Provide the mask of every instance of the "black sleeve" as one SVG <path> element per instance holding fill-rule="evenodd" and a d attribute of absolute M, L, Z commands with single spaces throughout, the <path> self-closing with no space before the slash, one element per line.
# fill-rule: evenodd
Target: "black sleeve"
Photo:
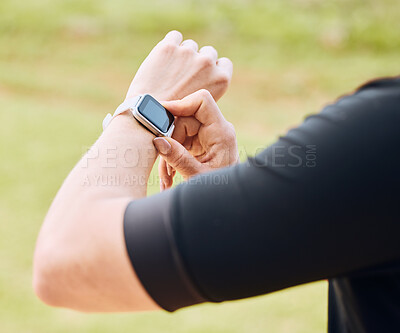
<path fill-rule="evenodd" d="M 271 292 L 288 287 L 321 279 L 334 277 L 400 258 L 400 79 L 385 79 L 368 84 L 351 96 L 344 97 L 318 114 L 308 117 L 303 124 L 245 163 L 195 177 L 173 189 L 152 197 L 132 202 L 127 208 L 124 221 L 127 249 L 135 270 L 146 289 L 158 304 L 169 311 L 204 301 L 217 302 L 248 297 Z"/>

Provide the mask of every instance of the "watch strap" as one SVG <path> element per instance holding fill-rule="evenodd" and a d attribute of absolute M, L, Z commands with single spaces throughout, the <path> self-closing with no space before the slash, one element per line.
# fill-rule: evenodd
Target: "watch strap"
<path fill-rule="evenodd" d="M 118 107 L 112 116 L 111 113 L 108 113 L 104 119 L 102 124 L 103 130 L 104 131 L 113 119 L 117 116 L 126 111 L 127 111 L 136 106 L 142 95 L 138 95 L 138 96 L 133 97 L 126 100 L 121 104 Z"/>

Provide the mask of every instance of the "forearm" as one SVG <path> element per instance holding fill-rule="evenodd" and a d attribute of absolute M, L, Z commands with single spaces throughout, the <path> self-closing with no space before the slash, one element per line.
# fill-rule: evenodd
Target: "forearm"
<path fill-rule="evenodd" d="M 59 191 L 48 212 L 37 242 L 34 261 L 34 285 L 37 295 L 47 303 L 87 311 L 117 311 L 153 309 L 158 308 L 143 289 L 136 276 L 128 259 L 123 232 L 123 217 L 128 201 L 146 196 L 147 181 L 156 156 L 152 141 L 153 136 L 127 115 L 122 115 L 115 118 L 91 149 L 73 169 Z M 228 58 L 217 58 L 217 51 L 211 47 L 202 48 L 198 53 L 196 42 L 182 43 L 182 34 L 173 30 L 153 49 L 136 74 L 127 95 L 128 98 L 141 94 L 148 93 L 161 100 L 167 100 L 184 97 L 202 88 L 208 89 L 216 100 L 220 98 L 228 86 L 232 73 L 232 64 Z"/>
<path fill-rule="evenodd" d="M 140 126 L 130 115 L 124 114 L 115 118 L 86 155 L 82 158 L 71 172 L 60 189 L 47 215 L 38 240 L 35 256 L 35 288 L 38 295 L 46 302 L 56 306 L 63 306 L 85 311 L 121 311 L 154 308 L 133 272 L 126 253 L 122 224 L 123 216 L 127 203 L 133 199 L 146 196 L 147 180 L 156 155 L 152 142 L 153 135 Z M 109 281 L 114 281 L 110 286 Z"/>
<path fill-rule="evenodd" d="M 62 198 L 62 200 L 75 200 L 74 195 L 84 196 L 85 195 L 95 195 L 97 199 L 127 196 L 138 198 L 146 195 L 148 177 L 156 158 L 156 153 L 152 141 L 154 137 L 151 133 L 142 127 L 130 114 L 124 113 L 114 119 L 91 148 L 82 158 L 71 172 L 61 188 L 57 196 Z"/>
<path fill-rule="evenodd" d="M 114 119 L 91 148 L 77 164 L 65 180 L 51 206 L 47 215 L 42 229 L 42 233 L 49 228 L 56 230 L 58 226 L 66 221 L 71 229 L 76 225 L 78 229 L 82 218 L 88 218 L 91 208 L 107 200 L 112 200 L 124 198 L 128 201 L 134 198 L 140 198 L 146 196 L 147 182 L 151 168 L 156 158 L 156 153 L 152 143 L 153 135 L 140 126 L 132 116 L 127 114 L 122 114 Z"/>

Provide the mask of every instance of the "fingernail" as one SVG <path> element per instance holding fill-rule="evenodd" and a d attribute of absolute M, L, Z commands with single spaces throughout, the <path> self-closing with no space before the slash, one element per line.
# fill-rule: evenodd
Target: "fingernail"
<path fill-rule="evenodd" d="M 169 142 L 166 139 L 162 138 L 155 138 L 153 141 L 154 145 L 160 154 L 165 155 L 166 155 L 170 152 L 172 147 L 171 146 Z"/>

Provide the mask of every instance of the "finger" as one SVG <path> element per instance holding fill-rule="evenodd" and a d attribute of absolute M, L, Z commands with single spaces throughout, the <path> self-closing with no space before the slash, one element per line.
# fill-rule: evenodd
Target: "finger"
<path fill-rule="evenodd" d="M 153 140 L 154 144 L 159 153 L 166 162 L 168 164 L 169 164 L 181 174 L 185 179 L 199 173 L 202 169 L 201 163 L 196 160 L 180 143 L 175 140 L 171 138 L 164 138 L 158 137 Z"/>
<path fill-rule="evenodd" d="M 187 96 L 181 100 L 175 101 L 162 102 L 163 106 L 175 116 L 194 116 L 201 124 L 206 125 L 211 124 L 215 122 L 219 122 L 224 120 L 224 118 L 211 94 L 207 90 L 203 89 L 192 94 Z"/>
<path fill-rule="evenodd" d="M 201 124 L 196 118 L 192 116 L 193 117 L 180 117 L 176 118 L 175 123 L 175 127 L 173 135 L 173 138 L 182 144 L 188 136 L 191 137 L 197 134 L 201 125 Z"/>
<path fill-rule="evenodd" d="M 162 158 L 160 158 L 158 166 L 158 170 L 160 183 L 160 191 L 162 191 L 165 189 L 164 182 L 164 178 L 167 173 L 166 170 L 166 163 L 164 159 Z"/>
<path fill-rule="evenodd" d="M 188 40 L 184 40 L 181 44 L 182 47 L 186 47 L 191 49 L 195 52 L 199 51 L 198 50 L 198 45 L 195 41 L 191 39 L 186 39 Z"/>
<path fill-rule="evenodd" d="M 192 142 L 191 141 L 190 152 L 192 156 L 193 156 L 202 163 L 202 162 L 199 158 L 206 153 L 200 141 L 200 139 L 198 135 L 196 136 L 194 136 Z"/>
<path fill-rule="evenodd" d="M 181 33 L 178 31 L 175 30 L 168 32 L 164 38 L 165 43 L 166 42 L 170 42 L 177 45 L 180 45 L 183 39 L 183 37 Z"/>
<path fill-rule="evenodd" d="M 186 150 L 190 151 L 192 149 L 193 143 L 193 137 L 186 137 L 186 138 L 183 143 L 181 143 L 185 148 Z"/>
<path fill-rule="evenodd" d="M 218 53 L 214 47 L 210 46 L 205 46 L 200 49 L 199 53 L 210 58 L 216 63 L 218 59 Z"/>
<path fill-rule="evenodd" d="M 167 164 L 166 161 L 162 158 L 161 157 L 159 163 L 158 167 L 160 182 L 160 191 L 167 189 L 172 186 L 173 180 L 173 176 L 172 178 L 169 174 L 168 176 Z"/>
<path fill-rule="evenodd" d="M 167 164 L 166 167 L 167 165 L 167 173 L 169 177 L 172 177 L 173 175 L 174 169 L 171 165 Z"/>
<path fill-rule="evenodd" d="M 217 67 L 221 69 L 222 71 L 228 75 L 229 80 L 229 82 L 231 78 L 233 73 L 233 66 L 232 62 L 229 58 L 223 57 L 221 58 L 219 58 L 217 62 Z"/>

